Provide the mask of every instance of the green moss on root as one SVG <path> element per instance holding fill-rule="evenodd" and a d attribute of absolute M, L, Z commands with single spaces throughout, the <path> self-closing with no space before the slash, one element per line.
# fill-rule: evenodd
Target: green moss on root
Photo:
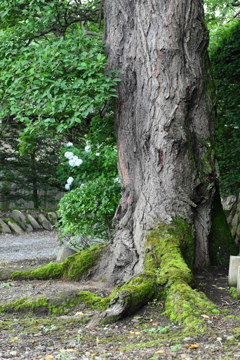
<path fill-rule="evenodd" d="M 91 268 L 95 265 L 98 259 L 101 255 L 105 247 L 104 245 L 100 244 L 92 246 L 85 250 L 71 256 L 66 259 L 61 263 L 51 263 L 41 268 L 30 271 L 19 271 L 13 272 L 10 276 L 11 279 L 39 279 L 43 280 L 52 279 L 61 279 L 73 281 L 79 281 L 84 274 Z"/>
<path fill-rule="evenodd" d="M 80 291 L 77 296 L 78 298 L 78 302 L 86 305 L 91 308 L 101 310 L 105 310 L 108 306 L 110 302 L 110 299 L 107 297 L 105 298 L 98 296 L 95 295 L 90 292 L 86 291 Z"/>
<path fill-rule="evenodd" d="M 110 300 L 107 298 L 103 298 L 86 291 L 75 291 L 70 293 L 62 293 L 58 294 L 55 298 L 48 298 L 44 296 L 39 297 L 35 299 L 28 297 L 23 298 L 9 303 L 4 305 L 0 305 L 0 313 L 7 312 L 27 312 L 32 311 L 38 313 L 49 313 L 57 315 L 65 314 L 69 312 L 72 308 L 80 304 L 84 304 L 91 308 L 102 310 L 106 309 L 108 305 Z"/>
<path fill-rule="evenodd" d="M 134 312 L 153 299 L 157 291 L 156 275 L 149 273 L 143 273 L 132 278 L 123 285 L 123 286 L 116 288 L 108 298 L 110 300 L 110 304 L 113 303 L 121 296 L 127 304 L 123 314 L 121 315 L 125 316 Z"/>
<path fill-rule="evenodd" d="M 186 247 L 190 248 L 188 258 L 191 252 L 192 254 L 193 244 L 193 236 L 191 235 L 192 229 L 183 218 L 182 221 L 178 220 L 174 221 L 172 225 L 166 225 L 162 224 L 158 229 L 150 233 L 151 234 L 147 237 L 146 248 L 146 253 L 144 263 L 144 267 L 146 271 L 154 271 L 158 274 L 157 283 L 168 287 L 177 280 L 181 280 L 190 283 L 193 281 L 192 273 L 185 260 L 183 257 L 182 253 Z"/>
<path fill-rule="evenodd" d="M 183 219 L 177 219 L 170 225 L 162 225 L 150 234 L 147 239 L 145 260 L 144 265 L 147 271 L 155 271 L 157 274 L 157 283 L 163 287 L 165 300 L 166 313 L 172 321 L 183 324 L 187 327 L 197 328 L 204 326 L 204 322 L 200 317 L 201 314 L 212 313 L 218 312 L 213 303 L 202 293 L 193 290 L 190 286 L 193 282 L 193 275 L 183 256 L 183 251 L 189 246 L 191 254 L 194 248 L 194 239 L 190 225 Z"/>
<path fill-rule="evenodd" d="M 213 314 L 219 313 L 215 306 L 204 294 L 193 289 L 187 284 L 179 281 L 171 285 L 167 294 L 165 304 L 165 313 L 173 322 L 182 323 L 185 327 L 199 328 L 199 330 L 204 327 L 205 320 L 198 318 L 202 314 Z"/>
<path fill-rule="evenodd" d="M 146 242 L 144 264 L 144 272 L 132 278 L 123 285 L 115 289 L 108 297 L 104 298 L 99 297 L 88 292 L 80 292 L 67 303 L 60 302 L 59 308 L 56 304 L 44 303 L 46 299 L 42 299 L 43 303 L 38 303 L 39 306 L 46 306 L 50 312 L 54 312 L 79 303 L 84 303 L 90 307 L 105 310 L 101 314 L 94 317 L 89 326 L 100 323 L 113 322 L 124 316 L 131 314 L 150 301 L 155 298 L 164 298 L 166 302 L 166 313 L 173 322 L 184 324 L 185 327 L 197 330 L 204 327 L 204 322 L 200 314 L 209 314 L 218 312 L 215 308 L 214 304 L 209 301 L 205 295 L 194 290 L 189 286 L 193 284 L 193 277 L 191 269 L 194 250 L 194 238 L 191 225 L 183 218 L 178 218 L 173 221 L 171 225 L 161 224 L 158 229 L 151 232 L 147 238 Z M 60 278 L 77 281 L 94 265 L 105 249 L 104 245 L 97 245 L 89 248 L 76 255 L 71 256 L 61 263 L 54 263 L 33 271 L 23 272 L 16 272 L 12 274 L 11 278 L 31 279 L 41 279 Z M 36 303 L 30 303 L 30 307 L 34 307 Z M 29 300 L 27 300 L 29 306 Z"/>

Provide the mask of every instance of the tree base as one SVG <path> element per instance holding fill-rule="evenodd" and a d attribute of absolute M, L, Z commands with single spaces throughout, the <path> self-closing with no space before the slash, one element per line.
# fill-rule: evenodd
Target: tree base
<path fill-rule="evenodd" d="M 192 289 L 193 282 L 193 275 L 189 265 L 192 267 L 193 239 L 191 226 L 183 219 L 174 220 L 172 225 L 161 224 L 158 229 L 151 232 L 147 238 L 145 249 L 144 264 L 144 272 L 132 278 L 117 288 L 106 298 L 97 297 L 88 292 L 81 292 L 80 301 L 90 306 L 102 310 L 102 312 L 93 317 L 88 326 L 92 327 L 98 324 L 103 324 L 116 321 L 135 312 L 153 299 L 160 299 L 165 301 L 165 313 L 174 323 L 182 324 L 186 327 L 190 327 L 198 328 L 204 326 L 204 321 L 200 316 L 204 314 L 219 313 L 215 306 L 204 294 Z M 97 260 L 103 253 L 104 247 L 100 246 L 94 246 L 68 258 L 62 263 L 54 263 L 33 271 L 19 272 L 15 272 L 9 277 L 13 279 L 47 279 L 60 278 L 78 281 L 87 276 L 93 275 L 93 270 Z M 182 255 L 183 251 L 186 256 L 187 262 L 184 259 Z"/>

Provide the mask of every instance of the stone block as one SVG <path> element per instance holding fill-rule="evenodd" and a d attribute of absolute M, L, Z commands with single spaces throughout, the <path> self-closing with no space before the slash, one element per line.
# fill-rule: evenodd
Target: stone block
<path fill-rule="evenodd" d="M 10 219 L 7 223 L 11 230 L 15 233 L 20 235 L 24 233 L 24 230 L 15 222 L 11 220 Z"/>
<path fill-rule="evenodd" d="M 58 220 L 58 217 L 56 213 L 54 212 L 48 212 L 47 215 L 47 217 L 51 224 L 53 225 L 57 224 Z"/>
<path fill-rule="evenodd" d="M 52 225 L 43 214 L 39 214 L 41 215 L 38 215 L 37 220 L 44 229 L 47 230 L 51 231 L 52 229 Z"/>
<path fill-rule="evenodd" d="M 12 232 L 9 226 L 1 219 L 0 220 L 0 233 L 12 233 Z"/>
<path fill-rule="evenodd" d="M 237 197 L 234 195 L 230 196 L 229 196 L 223 199 L 222 198 L 222 203 L 223 209 L 225 212 L 230 211 L 231 211 L 237 200 Z"/>
<path fill-rule="evenodd" d="M 230 256 L 229 269 L 228 280 L 229 286 L 237 286 L 238 266 L 239 268 L 240 264 L 240 256 Z"/>
<path fill-rule="evenodd" d="M 57 256 L 56 261 L 60 262 L 64 260 L 66 258 L 76 253 L 77 253 L 77 252 L 68 246 L 67 245 L 63 245 L 65 246 L 62 246 L 58 252 Z"/>
<path fill-rule="evenodd" d="M 237 272 L 237 290 L 238 298 L 240 298 L 240 267 L 239 265 Z"/>
<path fill-rule="evenodd" d="M 44 229 L 42 227 L 36 220 L 32 215 L 28 214 L 27 213 L 27 218 L 29 221 L 34 230 L 40 230 Z"/>
<path fill-rule="evenodd" d="M 13 210 L 12 213 L 12 217 L 26 232 L 30 232 L 33 231 L 33 228 L 29 222 L 29 221 L 21 211 L 17 210 Z"/>

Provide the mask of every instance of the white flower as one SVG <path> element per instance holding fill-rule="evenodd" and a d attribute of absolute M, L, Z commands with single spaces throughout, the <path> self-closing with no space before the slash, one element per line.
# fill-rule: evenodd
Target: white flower
<path fill-rule="evenodd" d="M 75 161 L 75 166 L 80 166 L 83 162 L 83 160 L 79 158 Z"/>
<path fill-rule="evenodd" d="M 69 160 L 69 165 L 73 167 L 78 166 L 80 166 L 83 162 L 84 161 L 76 156 L 73 156 L 73 158 Z"/>
<path fill-rule="evenodd" d="M 67 190 L 70 190 L 70 184 L 67 183 L 65 186 L 66 191 Z"/>
<path fill-rule="evenodd" d="M 69 161 L 69 165 L 72 167 L 75 167 L 75 160 L 74 159 L 70 159 Z"/>
<path fill-rule="evenodd" d="M 71 185 L 74 179 L 72 178 L 74 177 L 69 177 L 67 180 L 67 184 Z"/>
<path fill-rule="evenodd" d="M 87 153 L 91 151 L 91 146 L 90 145 L 86 145 L 85 148 L 85 152 L 87 152 Z"/>
<path fill-rule="evenodd" d="M 68 142 L 66 145 L 66 147 L 73 147 L 73 143 L 72 142 Z"/>
<path fill-rule="evenodd" d="M 98 152 L 94 154 L 97 156 L 100 156 L 100 153 Z"/>
<path fill-rule="evenodd" d="M 120 183 L 120 179 L 118 177 L 114 179 L 114 183 Z"/>
<path fill-rule="evenodd" d="M 64 156 L 68 159 L 72 159 L 74 156 L 75 155 L 71 152 L 67 151 L 68 152 L 65 152 Z"/>

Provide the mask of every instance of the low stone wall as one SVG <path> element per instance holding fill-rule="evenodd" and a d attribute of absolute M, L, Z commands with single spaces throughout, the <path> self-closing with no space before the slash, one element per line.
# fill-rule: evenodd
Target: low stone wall
<path fill-rule="evenodd" d="M 56 224 L 58 219 L 56 212 L 36 213 L 28 214 L 23 211 L 14 210 L 6 217 L 0 217 L 0 233 L 18 233 L 20 234 L 26 231 L 28 232 L 38 230 L 52 230 Z M 236 243 L 240 245 L 240 194 L 237 196 L 230 196 L 222 199 L 222 203 L 224 211 L 226 215 L 231 231 Z"/>
<path fill-rule="evenodd" d="M 0 233 L 8 233 L 21 234 L 27 232 L 45 230 L 51 231 L 56 226 L 58 219 L 56 212 L 38 213 L 33 215 L 17 210 L 13 210 L 8 217 L 4 217 L 0 218 Z"/>
<path fill-rule="evenodd" d="M 222 198 L 222 203 L 224 211 L 226 215 L 228 223 L 230 227 L 232 235 L 233 236 L 236 243 L 240 245 L 240 194 L 236 196 L 230 196 L 223 199 Z"/>

